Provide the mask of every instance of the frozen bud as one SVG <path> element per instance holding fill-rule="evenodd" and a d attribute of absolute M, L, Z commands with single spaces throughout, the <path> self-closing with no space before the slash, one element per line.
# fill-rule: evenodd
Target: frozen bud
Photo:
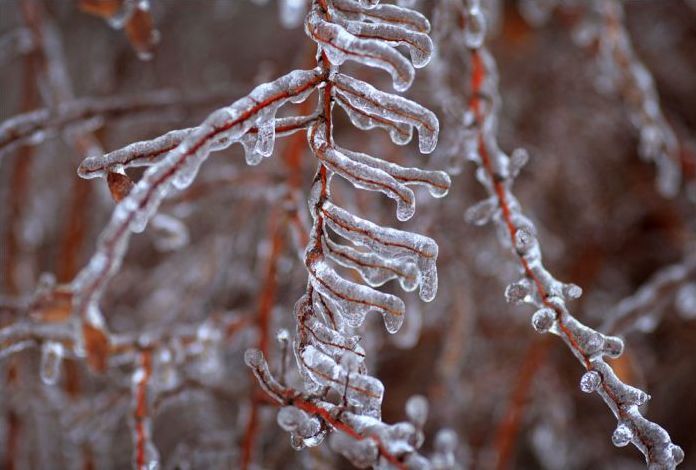
<path fill-rule="evenodd" d="M 651 398 L 651 396 L 645 392 L 641 390 L 638 390 L 638 392 L 635 397 L 635 403 L 637 406 L 641 406 L 648 402 Z"/>
<path fill-rule="evenodd" d="M 406 413 L 409 419 L 416 427 L 421 428 L 423 427 L 427 419 L 429 405 L 427 399 L 421 395 L 415 395 L 410 397 L 406 403 Z"/>
<path fill-rule="evenodd" d="M 297 433 L 305 439 L 305 446 L 313 446 L 318 444 L 309 443 L 306 441 L 321 432 L 321 422 L 316 417 L 312 417 L 305 414 L 304 413 L 302 418 L 297 429 Z"/>
<path fill-rule="evenodd" d="M 633 437 L 633 433 L 627 424 L 623 423 L 619 423 L 612 435 L 612 442 L 615 446 L 619 447 L 623 447 L 630 443 Z"/>
<path fill-rule="evenodd" d="M 277 332 L 276 337 L 277 341 L 282 344 L 286 344 L 289 343 L 290 339 L 290 334 L 288 330 L 286 329 L 281 329 Z"/>
<path fill-rule="evenodd" d="M 597 371 L 591 370 L 584 373 L 580 381 L 580 388 L 583 392 L 587 393 L 591 393 L 595 391 L 600 386 L 601 382 L 601 376 Z"/>
<path fill-rule="evenodd" d="M 620 357 L 623 352 L 624 346 L 623 340 L 617 337 L 613 336 L 608 336 L 604 338 L 604 343 L 602 349 L 602 353 L 612 358 L 616 358 Z"/>
<path fill-rule="evenodd" d="M 549 331 L 553 326 L 556 319 L 556 313 L 553 309 L 545 307 L 540 309 L 535 312 L 532 316 L 531 322 L 534 329 L 539 333 L 545 333 Z"/>
<path fill-rule="evenodd" d="M 436 451 L 440 453 L 451 453 L 455 451 L 458 444 L 458 439 L 457 435 L 453 429 L 446 428 L 439 431 L 436 435 L 434 445 Z"/>
<path fill-rule="evenodd" d="M 477 49 L 481 47 L 485 38 L 486 30 L 486 21 L 483 13 L 477 5 L 468 11 L 467 21 L 465 29 L 465 40 L 466 46 L 472 49 Z"/>
<path fill-rule="evenodd" d="M 605 342 L 604 336 L 602 334 L 593 331 L 588 334 L 584 342 L 583 348 L 586 354 L 592 355 L 598 352 L 603 346 Z"/>
<path fill-rule="evenodd" d="M 159 350 L 156 357 L 156 372 L 154 379 L 155 384 L 162 389 L 169 390 L 174 388 L 178 383 L 178 374 L 174 362 L 174 355 L 169 348 L 164 348 Z"/>
<path fill-rule="evenodd" d="M 675 464 L 679 464 L 684 460 L 684 456 L 685 456 L 684 452 L 680 446 L 672 444 L 671 447 L 671 451 Z"/>
<path fill-rule="evenodd" d="M 59 379 L 62 361 L 64 353 L 64 348 L 62 344 L 57 342 L 50 341 L 43 344 L 41 353 L 40 376 L 43 382 L 47 385 L 54 385 Z"/>
<path fill-rule="evenodd" d="M 516 148 L 512 153 L 510 157 L 509 168 L 509 172 L 512 177 L 516 177 L 529 160 L 529 154 L 525 149 L 521 148 Z"/>
<path fill-rule="evenodd" d="M 295 431 L 299 427 L 301 422 L 306 419 L 303 412 L 297 408 L 291 406 L 287 406 L 282 408 L 278 411 L 277 418 L 277 422 L 280 427 L 287 431 Z"/>
<path fill-rule="evenodd" d="M 676 312 L 684 319 L 689 320 L 696 318 L 696 283 L 687 283 L 678 290 L 675 301 Z"/>
<path fill-rule="evenodd" d="M 253 368 L 258 368 L 263 366 L 265 362 L 265 359 L 262 352 L 259 349 L 251 348 L 245 351 L 244 358 L 245 363 L 248 367 Z"/>
<path fill-rule="evenodd" d="M 492 198 L 490 198 L 479 202 L 466 210 L 464 218 L 467 223 L 473 224 L 479 226 L 487 224 L 491 219 L 498 206 L 496 200 Z"/>
<path fill-rule="evenodd" d="M 523 303 L 527 297 L 530 293 L 530 289 L 528 281 L 522 280 L 508 285 L 505 291 L 505 297 L 508 303 L 519 304 Z"/>
<path fill-rule="evenodd" d="M 525 227 L 520 227 L 515 231 L 514 240 L 514 245 L 516 250 L 519 254 L 523 255 L 529 252 L 533 247 L 536 241 L 534 235 Z"/>
<path fill-rule="evenodd" d="M 583 292 L 582 288 L 575 284 L 569 283 L 564 285 L 562 289 L 563 294 L 566 299 L 577 299 L 581 297 Z"/>

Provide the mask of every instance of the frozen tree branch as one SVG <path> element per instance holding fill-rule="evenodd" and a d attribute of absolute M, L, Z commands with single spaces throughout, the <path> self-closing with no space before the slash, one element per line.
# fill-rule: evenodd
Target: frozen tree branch
<path fill-rule="evenodd" d="M 464 32 L 471 57 L 471 93 L 468 108 L 471 130 L 471 152 L 467 155 L 477 166 L 477 178 L 489 194 L 489 198 L 473 207 L 467 212 L 467 218 L 478 225 L 493 219 L 497 226 L 499 238 L 504 247 L 510 249 L 518 261 L 522 278 L 506 288 L 505 295 L 509 302 L 530 304 L 538 309 L 532 317 L 532 325 L 540 334 L 549 332 L 561 337 L 586 370 L 580 382 L 581 389 L 588 393 L 597 392 L 618 419 L 618 425 L 611 438 L 616 447 L 632 443 L 643 453 L 650 468 L 674 468 L 685 458 L 682 449 L 673 443 L 665 429 L 643 417 L 639 409 L 649 398 L 647 394 L 622 382 L 603 357 L 617 358 L 623 351 L 623 341 L 617 337 L 604 335 L 582 324 L 569 311 L 565 303 L 580 296 L 582 291 L 579 287 L 556 280 L 544 267 L 534 224 L 522 212 L 520 204 L 512 193 L 512 183 L 527 159 L 526 155 L 517 151 L 510 157 L 499 148 L 497 141 L 497 126 L 500 104 L 497 75 L 494 59 L 484 45 L 485 28 L 480 27 L 481 10 L 478 0 L 468 0 L 466 10 L 467 17 Z"/>

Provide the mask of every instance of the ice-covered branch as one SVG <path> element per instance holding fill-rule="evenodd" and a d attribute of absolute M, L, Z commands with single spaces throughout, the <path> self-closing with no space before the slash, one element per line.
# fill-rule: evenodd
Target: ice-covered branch
<path fill-rule="evenodd" d="M 133 96 L 116 96 L 105 98 L 80 98 L 60 103 L 54 107 L 40 109 L 17 115 L 0 123 L 0 158 L 22 145 L 37 145 L 56 134 L 78 130 L 93 130 L 100 127 L 106 122 L 132 119 L 145 115 L 176 112 L 188 105 L 192 105 L 212 103 L 231 96 L 238 87 L 231 89 L 191 95 L 175 90 L 160 90 Z"/>
<path fill-rule="evenodd" d="M 497 127 L 500 100 L 496 67 L 493 57 L 485 47 L 481 30 L 473 19 L 480 16 L 481 10 L 477 0 L 469 0 L 466 5 L 468 17 L 463 35 L 468 35 L 467 44 L 470 50 L 470 95 L 468 108 L 470 151 L 466 156 L 477 165 L 477 178 L 489 194 L 489 198 L 474 206 L 467 213 L 467 219 L 480 225 L 491 220 L 497 225 L 499 239 L 503 246 L 511 250 L 517 260 L 522 277 L 507 287 L 505 294 L 509 302 L 530 304 L 537 309 L 532 318 L 532 325 L 540 334 L 549 332 L 561 337 L 586 370 L 580 381 L 581 390 L 588 393 L 597 392 L 609 407 L 619 422 L 611 438 L 615 445 L 624 446 L 631 442 L 643 453 L 650 468 L 674 468 L 684 459 L 684 453 L 680 447 L 672 443 L 670 437 L 662 427 L 644 418 L 639 409 L 649 398 L 647 394 L 624 383 L 619 379 L 604 358 L 618 357 L 623 351 L 623 341 L 617 337 L 607 336 L 582 324 L 569 312 L 566 303 L 582 295 L 579 287 L 558 281 L 544 267 L 534 224 L 523 214 L 520 204 L 512 192 L 512 183 L 527 159 L 526 154 L 518 150 L 508 157 L 498 146 Z"/>
<path fill-rule="evenodd" d="M 641 61 L 634 49 L 630 35 L 625 25 L 624 4 L 619 0 L 593 0 L 589 2 L 581 2 L 586 10 L 586 18 L 578 25 L 575 35 L 577 42 L 584 46 L 591 46 L 596 51 L 598 68 L 597 86 L 600 90 L 620 96 L 624 102 L 632 123 L 639 133 L 639 145 L 638 152 L 641 158 L 655 164 L 657 168 L 657 188 L 662 195 L 669 197 L 675 195 L 680 189 L 682 174 L 682 167 L 679 142 L 672 128 L 665 118 L 661 106 L 654 79 L 650 71 Z M 556 6 L 553 2 L 545 7 L 546 15 Z M 528 17 L 534 18 L 535 14 L 530 6 Z"/>
<path fill-rule="evenodd" d="M 424 440 L 422 428 L 427 418 L 428 408 L 427 401 L 422 397 L 414 396 L 406 403 L 406 410 L 409 420 L 391 425 L 386 424 L 377 418 L 353 412 L 344 405 L 336 405 L 320 394 L 302 393 L 280 384 L 271 373 L 262 352 L 255 350 L 248 350 L 245 355 L 245 362 L 251 368 L 262 387 L 280 409 L 277 416 L 278 424 L 291 434 L 291 444 L 298 450 L 308 446 L 315 446 L 331 431 L 330 446 L 358 467 L 393 468 L 403 469 L 454 468 L 453 450 L 457 440 L 451 438 L 451 431 L 443 429 L 437 437 L 435 454 L 429 460 L 416 452 Z M 344 390 L 351 386 L 348 378 Z"/>
<path fill-rule="evenodd" d="M 247 96 L 228 106 L 215 111 L 199 126 L 190 132 L 162 159 L 148 169 L 140 180 L 117 205 L 109 222 L 100 236 L 95 254 L 73 282 L 75 311 L 85 326 L 91 328 L 94 350 L 90 352 L 90 340 L 86 345 L 88 355 L 98 354 L 107 340 L 103 332 L 105 325 L 98 306 L 99 298 L 109 280 L 119 269 L 131 232 L 141 232 L 156 212 L 161 202 L 174 188 L 184 189 L 192 183 L 201 165 L 211 152 L 221 150 L 238 141 L 254 126 L 262 126 L 269 122 L 274 126 L 276 110 L 289 101 L 298 102 L 306 99 L 325 78 L 319 69 L 305 71 L 294 71 L 272 82 L 259 86 Z M 275 133 L 265 136 L 264 146 L 272 151 Z"/>
<path fill-rule="evenodd" d="M 378 90 L 368 83 L 340 73 L 337 68 L 347 59 L 388 71 L 397 90 L 405 90 L 413 80 L 414 66 L 421 67 L 429 61 L 433 49 L 427 20 L 416 12 L 395 6 L 377 6 L 354 0 L 318 0 L 313 2 L 305 24 L 307 33 L 318 45 L 318 65 L 327 79 L 320 95 L 315 119 L 308 127 L 309 147 L 320 163 L 310 191 L 309 208 L 313 223 L 304 256 L 309 278 L 306 293 L 295 305 L 297 332 L 294 346 L 296 359 L 308 394 L 318 397 L 330 390 L 341 398 L 340 406 L 325 399 L 316 404 L 281 386 L 271 377 L 260 352 L 248 351 L 247 361 L 266 392 L 283 406 L 278 416 L 280 425 L 291 433 L 293 445 L 297 447 L 318 445 L 330 429 L 339 432 L 331 439 L 339 451 L 358 466 L 378 466 L 381 459 L 399 468 L 410 462 L 428 463 L 415 453 L 421 441 L 404 446 L 398 435 L 400 426 L 390 427 L 380 422 L 384 386 L 368 373 L 363 350 L 353 329 L 360 327 L 369 313 L 381 315 L 388 331 L 393 334 L 401 327 L 406 309 L 400 297 L 374 289 L 390 280 L 398 279 L 403 289 L 411 291 L 420 285 L 420 296 L 425 302 L 433 299 L 437 289 L 436 261 L 438 250 L 436 243 L 428 237 L 379 225 L 356 216 L 332 202 L 331 183 L 333 175 L 339 175 L 360 189 L 381 192 L 396 201 L 398 220 L 409 220 L 415 213 L 415 196 L 410 186 L 425 186 L 434 197 L 443 197 L 449 189 L 450 179 L 445 173 L 404 167 L 359 152 L 341 148 L 333 140 L 333 106 L 336 102 L 346 111 L 352 123 L 360 129 L 386 128 L 395 143 L 403 145 L 411 140 L 414 127 L 418 132 L 421 153 L 431 153 L 436 144 L 440 124 L 432 112 L 408 99 Z M 334 264 L 357 271 L 366 285 L 346 279 L 334 269 Z M 410 62 L 395 47 L 402 45 L 410 50 Z M 379 432 L 366 436 L 361 422 Z M 342 244 L 330 238 L 330 231 L 350 243 Z"/>
<path fill-rule="evenodd" d="M 688 318 L 696 314 L 696 257 L 691 255 L 685 260 L 679 263 L 668 266 L 658 271 L 632 295 L 623 299 L 605 315 L 605 319 L 599 330 L 607 333 L 624 335 L 637 329 L 645 331 L 651 331 L 656 327 L 669 304 L 676 302 L 676 310 Z"/>

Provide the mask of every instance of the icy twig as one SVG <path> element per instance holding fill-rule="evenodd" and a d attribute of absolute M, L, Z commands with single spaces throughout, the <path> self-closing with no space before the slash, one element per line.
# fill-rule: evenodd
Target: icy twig
<path fill-rule="evenodd" d="M 696 257 L 690 255 L 685 261 L 660 269 L 632 295 L 623 299 L 605 315 L 604 321 L 599 330 L 609 334 L 618 334 L 625 335 L 637 329 L 644 330 L 653 330 L 657 325 L 668 303 L 679 297 L 681 292 L 684 299 L 692 288 L 692 284 L 696 279 Z M 696 306 L 690 306 L 691 310 L 696 310 Z"/>
<path fill-rule="evenodd" d="M 534 225 L 522 212 L 519 203 L 511 191 L 513 180 L 526 160 L 519 151 L 508 157 L 497 145 L 497 125 L 500 100 L 494 59 L 477 36 L 470 33 L 471 79 L 469 110 L 474 130 L 472 146 L 477 151 L 470 156 L 478 166 L 477 178 L 489 194 L 489 200 L 494 203 L 484 217 L 479 204 L 470 210 L 469 219 L 484 223 L 492 217 L 498 227 L 500 242 L 513 253 L 519 263 L 522 279 L 508 286 L 505 293 L 509 302 L 530 304 L 538 309 L 532 317 L 532 325 L 540 334 L 549 332 L 561 337 L 586 370 L 581 381 L 581 389 L 588 393 L 595 392 L 600 395 L 618 420 L 618 425 L 612 437 L 614 445 L 623 446 L 631 442 L 643 453 L 650 468 L 674 468 L 684 459 L 684 453 L 680 447 L 672 443 L 670 437 L 662 427 L 644 418 L 639 409 L 648 399 L 647 394 L 622 382 L 603 357 L 618 357 L 623 351 L 623 341 L 617 337 L 604 335 L 580 323 L 567 309 L 566 302 L 582 295 L 579 286 L 559 282 L 544 267 Z M 469 13 L 477 11 L 478 1 L 469 1 Z"/>

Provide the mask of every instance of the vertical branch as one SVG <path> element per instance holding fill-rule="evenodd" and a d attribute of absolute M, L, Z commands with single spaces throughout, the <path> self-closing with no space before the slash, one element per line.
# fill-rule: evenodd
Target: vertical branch
<path fill-rule="evenodd" d="M 270 250 L 267 261 L 265 278 L 260 296 L 260 301 L 256 318 L 259 335 L 259 348 L 266 357 L 270 357 L 270 330 L 272 318 L 272 311 L 276 301 L 277 287 L 277 266 L 284 247 L 284 234 L 285 218 L 273 209 L 270 214 L 268 224 L 271 235 L 270 242 Z M 260 402 L 256 396 L 256 391 L 252 389 L 251 408 L 242 444 L 242 469 L 247 470 L 252 461 L 254 446 L 254 442 L 259 430 L 258 415 L 258 409 Z"/>
<path fill-rule="evenodd" d="M 152 373 L 152 350 L 143 350 L 139 355 L 139 365 L 134 374 L 132 380 L 132 416 L 134 456 L 133 460 L 134 466 L 137 470 L 150 470 L 158 462 L 158 455 L 152 443 L 152 422 L 149 409 L 149 393 L 150 381 Z"/>
<path fill-rule="evenodd" d="M 532 325 L 539 333 L 551 333 L 561 337 L 586 370 L 580 381 L 580 389 L 588 393 L 597 392 L 619 421 L 611 438 L 616 447 L 632 443 L 642 452 L 651 467 L 669 469 L 676 467 L 685 458 L 682 449 L 671 442 L 669 434 L 659 425 L 644 418 L 639 408 L 650 398 L 645 392 L 623 383 L 604 359 L 605 355 L 616 359 L 623 351 L 622 339 L 604 335 L 582 324 L 569 311 L 565 303 L 580 296 L 582 292 L 577 285 L 560 283 L 543 266 L 541 251 L 533 223 L 523 214 L 519 203 L 511 192 L 512 184 L 527 159 L 526 153 L 517 151 L 510 158 L 499 149 L 497 141 L 497 124 L 500 101 L 494 60 L 483 44 L 485 29 L 479 28 L 476 18 L 482 18 L 478 0 L 470 0 L 468 4 L 467 41 L 471 59 L 471 80 L 469 108 L 478 151 L 474 160 L 480 171 L 479 180 L 489 194 L 489 198 L 468 210 L 468 218 L 477 219 L 482 212 L 489 213 L 480 220 L 484 223 L 492 218 L 501 229 L 500 242 L 513 253 L 522 275 L 519 281 L 508 286 L 505 293 L 509 302 L 532 304 L 537 310 L 532 317 Z"/>

